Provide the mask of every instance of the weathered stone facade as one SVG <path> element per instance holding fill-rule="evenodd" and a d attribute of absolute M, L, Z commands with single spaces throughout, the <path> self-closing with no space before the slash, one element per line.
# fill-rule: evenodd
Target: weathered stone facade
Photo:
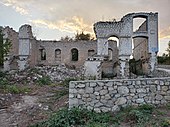
<path fill-rule="evenodd" d="M 12 43 L 12 47 L 9 53 L 5 58 L 4 67 L 7 71 L 12 69 L 16 69 L 23 70 L 28 67 L 33 67 L 36 65 L 46 65 L 44 66 L 51 65 L 57 65 L 62 64 L 64 63 L 67 67 L 76 68 L 81 68 L 84 64 L 84 63 L 87 58 L 96 54 L 97 46 L 96 40 L 92 41 L 71 41 L 73 42 L 67 41 L 47 41 L 37 40 L 33 37 L 32 30 L 30 25 L 24 25 L 22 26 L 21 26 L 18 33 L 8 27 L 6 27 L 3 31 L 5 34 L 4 38 L 9 38 Z M 109 44 L 109 48 L 110 48 L 112 52 L 110 57 L 112 61 L 117 59 L 116 54 L 117 54 L 117 50 L 115 51 L 117 48 L 116 44 L 115 44 L 111 42 Z M 15 68 L 12 68 L 13 64 L 11 61 L 15 61 Z M 74 60 L 73 58 L 76 53 L 78 59 Z M 111 67 L 113 63 L 111 61 L 110 65 Z M 73 52 L 73 51 L 77 51 L 78 52 Z M 13 32 L 12 34 L 11 36 L 11 32 Z"/>
<path fill-rule="evenodd" d="M 165 77 L 167 78 L 154 78 L 136 79 L 132 79 L 110 80 L 102 80 L 80 81 L 74 81 L 70 82 L 69 87 L 69 107 L 71 108 L 75 106 L 78 107 L 78 106 L 82 107 L 99 112 L 117 111 L 118 110 L 122 107 L 124 107 L 130 105 L 137 105 L 146 104 L 161 105 L 170 102 L 170 77 Z"/>
<path fill-rule="evenodd" d="M 117 37 L 119 40 L 119 68 L 117 74 L 124 78 L 129 76 L 129 63 L 130 57 L 132 54 L 132 40 L 134 37 L 134 41 L 138 41 L 135 43 L 135 47 L 139 42 L 138 46 L 141 42 L 142 43 L 140 38 L 143 37 L 147 38 L 147 42 L 145 46 L 141 45 L 140 44 L 141 50 L 137 50 L 137 48 L 134 52 L 134 54 L 141 51 L 142 49 L 146 49 L 143 51 L 146 51 L 147 67 L 146 71 L 149 73 L 153 72 L 155 68 L 156 64 L 156 55 L 158 51 L 158 13 L 131 13 L 126 15 L 119 21 L 98 22 L 94 24 L 94 29 L 97 39 L 97 55 L 100 57 L 104 57 L 108 56 L 108 39 L 111 37 Z M 146 20 L 139 28 L 137 31 L 133 32 L 133 19 L 136 18 L 145 18 Z"/>
<path fill-rule="evenodd" d="M 75 42 L 57 41 L 48 41 L 36 40 L 32 34 L 32 30 L 30 25 L 25 25 L 21 26 L 18 33 L 8 28 L 5 28 L 4 31 L 7 37 L 12 41 L 13 45 L 11 51 L 5 58 L 4 66 L 5 70 L 16 69 L 17 66 L 21 71 L 28 67 L 32 67 L 36 65 L 56 65 L 64 63 L 67 66 L 73 68 L 80 68 L 84 65 L 85 75 L 86 76 L 94 77 L 98 79 L 101 79 L 103 73 L 111 74 L 120 78 L 125 78 L 129 77 L 129 61 L 132 54 L 132 38 L 134 43 L 134 49 L 133 53 L 135 59 L 144 59 L 143 67 L 146 73 L 149 74 L 154 71 L 157 61 L 156 57 L 158 50 L 158 13 L 132 13 L 124 16 L 120 21 L 104 22 L 98 22 L 94 24 L 94 30 L 96 35 L 97 41 L 79 41 Z M 147 20 L 141 25 L 137 31 L 133 32 L 133 18 L 143 17 Z M 117 37 L 119 41 L 119 47 L 117 47 L 117 42 L 109 40 L 110 37 Z M 13 31 L 12 37 L 9 37 L 7 30 L 8 31 Z M 15 68 L 10 67 L 15 63 Z"/>

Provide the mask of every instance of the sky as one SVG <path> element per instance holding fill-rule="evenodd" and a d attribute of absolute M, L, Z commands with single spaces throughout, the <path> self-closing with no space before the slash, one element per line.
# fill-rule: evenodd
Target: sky
<path fill-rule="evenodd" d="M 68 36 L 72 37 L 78 32 L 84 31 L 85 33 L 89 33 L 94 34 L 93 29 L 93 23 L 100 21 L 110 21 L 114 19 L 118 21 L 125 15 L 129 13 L 146 12 L 154 12 L 152 13 L 158 12 L 159 20 L 158 22 L 159 26 L 159 56 L 166 51 L 170 38 L 170 0 L 0 0 L 0 26 L 11 26 L 14 30 L 18 31 L 20 26 L 24 24 L 30 24 L 32 27 L 34 36 L 38 39 L 45 40 L 58 40 L 62 37 Z"/>

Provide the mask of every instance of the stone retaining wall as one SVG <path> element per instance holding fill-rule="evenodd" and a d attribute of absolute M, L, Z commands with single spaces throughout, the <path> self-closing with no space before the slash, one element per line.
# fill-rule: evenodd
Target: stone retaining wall
<path fill-rule="evenodd" d="M 80 106 L 84 107 L 88 109 L 94 110 L 98 112 L 118 111 L 121 107 L 124 107 L 130 105 L 151 104 L 156 105 L 165 104 L 169 102 L 170 102 L 170 77 L 165 77 L 167 78 L 155 78 L 135 79 L 131 79 L 109 80 L 103 80 L 75 81 L 71 81 L 69 85 L 69 108 Z"/>

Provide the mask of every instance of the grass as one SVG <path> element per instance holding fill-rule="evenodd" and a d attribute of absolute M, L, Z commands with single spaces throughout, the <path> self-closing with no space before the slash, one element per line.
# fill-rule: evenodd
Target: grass
<path fill-rule="evenodd" d="M 72 108 L 71 111 L 65 108 L 55 113 L 47 120 L 37 124 L 36 124 L 31 127 L 69 127 L 74 126 L 89 127 L 93 127 L 95 125 L 97 127 L 107 127 L 111 122 L 111 124 L 115 122 L 115 119 L 112 119 L 111 114 L 109 113 L 102 113 L 102 116 L 101 113 L 97 113 L 92 111 L 89 111 L 85 109 L 76 108 Z M 116 122 L 117 124 L 117 121 Z"/>
<path fill-rule="evenodd" d="M 145 126 L 152 127 L 169 127 L 170 125 L 170 120 L 167 119 L 163 117 L 162 118 L 159 116 L 163 114 L 155 114 L 157 109 L 150 105 L 142 105 L 138 107 L 133 107 L 131 106 L 123 109 L 115 114 L 111 113 L 98 113 L 84 109 L 80 108 L 73 108 L 69 110 L 70 109 L 65 108 L 51 115 L 50 118 L 44 121 L 43 121 L 31 126 L 32 127 L 122 127 L 121 123 L 127 123 L 130 125 L 128 126 L 137 127 L 147 127 Z"/>
<path fill-rule="evenodd" d="M 25 86 L 24 88 L 24 86 L 20 87 L 15 85 L 5 85 L 2 87 L 1 85 L 0 89 L 5 93 L 10 93 L 15 94 L 26 93 L 31 92 L 31 89 Z"/>
<path fill-rule="evenodd" d="M 11 84 L 9 80 L 6 78 L 7 76 L 5 73 L 1 72 L 0 73 L 0 90 L 5 93 L 11 93 L 16 94 L 30 92 L 31 91 L 28 87 L 24 86 L 20 87 L 14 84 Z"/>
<path fill-rule="evenodd" d="M 52 82 L 49 76 L 44 76 L 40 78 L 39 78 L 36 83 L 41 86 L 46 85 L 50 85 Z"/>

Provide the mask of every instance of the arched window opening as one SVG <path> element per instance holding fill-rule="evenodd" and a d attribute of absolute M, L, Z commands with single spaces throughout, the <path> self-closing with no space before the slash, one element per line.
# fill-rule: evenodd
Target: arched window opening
<path fill-rule="evenodd" d="M 110 47 L 108 50 L 108 56 L 109 54 L 108 60 L 111 61 L 113 60 L 113 51 Z"/>
<path fill-rule="evenodd" d="M 108 38 L 108 42 L 111 41 L 109 42 L 114 42 L 112 43 L 118 47 L 119 47 L 119 39 L 117 37 L 113 36 L 112 38 L 112 36 Z"/>
<path fill-rule="evenodd" d="M 95 50 L 91 49 L 89 50 L 88 51 L 88 56 L 93 56 L 95 54 Z"/>
<path fill-rule="evenodd" d="M 79 56 L 78 51 L 76 48 L 73 48 L 71 51 L 72 56 L 71 59 L 73 61 L 78 61 L 78 54 Z"/>
<path fill-rule="evenodd" d="M 40 59 L 42 60 L 46 60 L 46 50 L 44 49 L 39 49 L 40 51 Z"/>
<path fill-rule="evenodd" d="M 57 61 L 61 61 L 61 50 L 60 49 L 56 49 L 55 52 L 55 60 Z"/>
<path fill-rule="evenodd" d="M 140 32 L 141 31 L 146 32 L 147 30 L 147 19 L 142 17 L 135 17 L 137 18 L 133 18 L 133 32 Z"/>

